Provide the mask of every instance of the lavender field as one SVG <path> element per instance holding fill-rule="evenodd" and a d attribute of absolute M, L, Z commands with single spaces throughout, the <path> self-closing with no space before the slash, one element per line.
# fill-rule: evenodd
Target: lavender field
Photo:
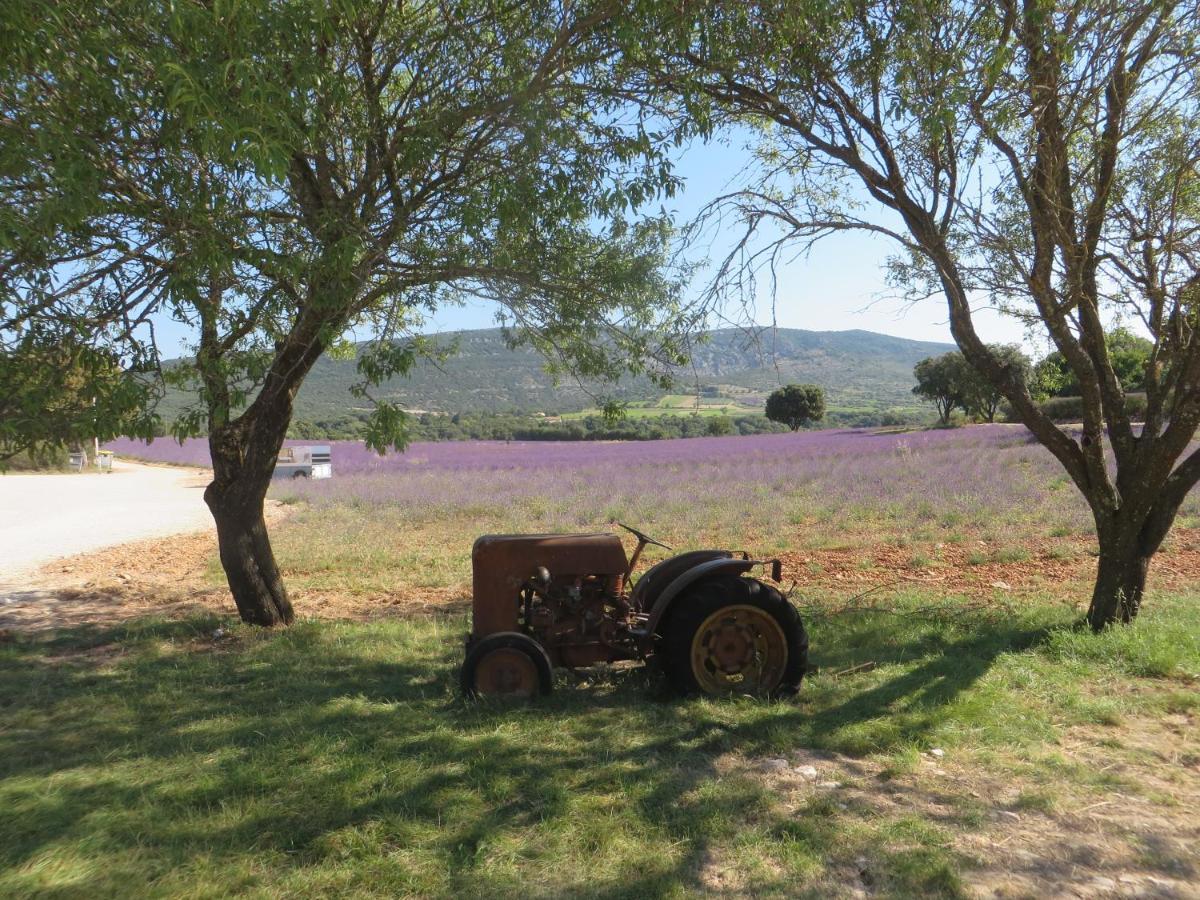
<path fill-rule="evenodd" d="M 324 514 L 353 510 L 411 524 L 449 522 L 515 530 L 578 529 L 602 526 L 615 520 L 641 523 L 681 542 L 732 535 L 782 540 L 782 532 L 809 525 L 809 540 L 819 542 L 822 533 L 976 531 L 1066 534 L 1091 531 L 1089 511 L 1055 460 L 1020 426 L 995 425 L 902 433 L 854 430 L 647 442 L 465 442 L 412 444 L 406 452 L 380 457 L 356 442 L 333 442 L 334 479 L 280 483 L 272 496 Z M 112 444 L 119 454 L 200 466 L 208 463 L 205 442 L 159 440 L 149 446 L 129 441 Z M 1185 517 L 1195 516 L 1199 505 L 1195 496 L 1184 510 Z"/>

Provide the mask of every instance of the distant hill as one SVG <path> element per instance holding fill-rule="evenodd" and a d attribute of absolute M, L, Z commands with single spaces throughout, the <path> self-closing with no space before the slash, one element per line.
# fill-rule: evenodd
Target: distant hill
<path fill-rule="evenodd" d="M 919 405 L 911 392 L 914 383 L 913 366 L 922 359 L 956 349 L 952 344 L 916 341 L 862 330 L 821 332 L 792 329 L 763 330 L 752 340 L 741 330 L 727 329 L 712 332 L 712 342 L 698 345 L 693 354 L 693 363 L 702 383 L 729 385 L 750 389 L 764 396 L 783 383 L 816 383 L 825 389 L 830 409 L 862 409 L 913 408 Z"/>
<path fill-rule="evenodd" d="M 830 408 L 867 410 L 914 407 L 912 367 L 921 359 L 953 349 L 949 344 L 914 341 L 866 331 L 818 332 L 793 329 L 764 330 L 753 335 L 738 329 L 715 330 L 693 348 L 693 365 L 678 372 L 678 393 L 700 392 L 731 395 L 748 407 L 759 407 L 767 393 L 784 382 L 813 382 L 825 388 Z M 510 350 L 498 328 L 444 334 L 436 340 L 444 346 L 456 343 L 459 351 L 440 364 L 420 363 L 409 377 L 393 379 L 372 393 L 411 409 L 439 412 L 573 412 L 593 405 L 591 397 L 571 381 L 555 386 L 543 370 L 541 357 L 529 348 Z M 313 421 L 362 404 L 348 393 L 357 376 L 353 361 L 321 359 L 299 392 L 296 416 Z M 615 385 L 594 385 L 595 391 L 630 400 L 654 400 L 664 393 L 642 378 Z"/>
<path fill-rule="evenodd" d="M 923 358 L 953 349 L 952 345 L 909 340 L 866 331 L 818 332 L 793 329 L 764 329 L 753 335 L 737 328 L 711 331 L 707 340 L 694 346 L 692 366 L 680 370 L 674 394 L 696 394 L 745 407 L 747 412 L 761 408 L 767 394 L 782 383 L 811 382 L 825 387 L 829 409 L 874 411 L 892 408 L 911 409 L 918 405 L 911 393 L 913 365 Z M 447 333 L 436 338 L 439 345 L 457 344 L 457 352 L 441 363 L 420 362 L 410 376 L 393 379 L 371 392 L 410 410 L 449 413 L 507 412 L 556 414 L 576 412 L 592 406 L 593 398 L 571 381 L 555 386 L 543 370 L 541 357 L 529 348 L 509 349 L 499 328 Z M 296 401 L 296 418 L 311 421 L 333 418 L 362 409 L 365 402 L 352 396 L 349 389 L 358 380 L 354 361 L 321 358 L 303 384 Z M 594 385 L 595 392 L 631 401 L 659 401 L 665 394 L 644 379 L 627 379 L 616 385 Z M 180 398 L 172 398 L 163 411 L 169 413 Z M 686 403 L 670 402 L 670 406 L 686 409 Z"/>

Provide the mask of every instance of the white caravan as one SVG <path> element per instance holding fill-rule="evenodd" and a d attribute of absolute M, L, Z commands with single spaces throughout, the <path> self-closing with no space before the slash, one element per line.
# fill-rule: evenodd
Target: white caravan
<path fill-rule="evenodd" d="M 275 466 L 273 478 L 328 478 L 332 477 L 331 447 L 327 445 L 307 445 L 282 448 Z"/>

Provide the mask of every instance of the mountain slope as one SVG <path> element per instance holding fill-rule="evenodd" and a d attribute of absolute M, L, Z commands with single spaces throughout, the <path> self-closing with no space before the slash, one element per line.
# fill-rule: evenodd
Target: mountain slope
<path fill-rule="evenodd" d="M 765 395 L 783 382 L 813 382 L 825 388 L 830 408 L 874 410 L 914 407 L 912 368 L 921 359 L 953 349 L 952 345 L 908 340 L 866 331 L 816 332 L 793 329 L 763 330 L 754 336 L 736 328 L 711 331 L 707 340 L 694 346 L 692 365 L 678 372 L 679 393 L 725 394 L 750 407 L 760 407 Z M 371 392 L 375 396 L 391 400 L 408 409 L 441 412 L 571 412 L 591 406 L 594 400 L 571 381 L 555 386 L 542 369 L 542 359 L 530 349 L 509 350 L 498 328 L 441 335 L 437 341 L 444 346 L 457 341 L 458 351 L 440 364 L 421 362 L 409 377 L 393 379 Z M 363 401 L 353 398 L 348 390 L 357 378 L 353 361 L 322 358 L 308 378 L 297 397 L 296 416 L 312 422 L 362 407 Z M 631 379 L 616 385 L 593 385 L 594 392 L 630 400 L 654 400 L 664 393 L 644 379 Z"/>

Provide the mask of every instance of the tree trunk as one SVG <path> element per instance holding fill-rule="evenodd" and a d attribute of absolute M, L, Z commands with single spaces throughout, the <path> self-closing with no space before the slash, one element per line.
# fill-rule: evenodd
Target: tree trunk
<path fill-rule="evenodd" d="M 1097 632 L 1118 621 L 1129 624 L 1136 616 L 1142 602 L 1151 555 L 1136 548 L 1131 550 L 1118 547 L 1106 550 L 1102 542 L 1096 579 L 1090 607 L 1088 613 L 1088 621 L 1093 630 Z"/>
<path fill-rule="evenodd" d="M 1100 557 L 1096 572 L 1096 585 L 1092 590 L 1092 604 L 1087 611 L 1087 624 L 1091 625 L 1093 631 L 1099 631 L 1116 622 L 1131 623 L 1137 615 L 1146 586 L 1146 573 L 1150 568 L 1150 559 L 1158 547 L 1145 540 L 1146 523 L 1135 521 L 1098 529 Z"/>
<path fill-rule="evenodd" d="M 267 627 L 291 624 L 294 615 L 270 542 L 264 516 L 265 497 L 273 476 L 274 466 L 286 432 L 287 417 L 261 414 L 252 425 L 245 420 L 210 430 L 209 443 L 215 477 L 203 494 L 216 522 L 220 557 L 231 593 L 243 622 Z"/>
<path fill-rule="evenodd" d="M 233 485 L 219 486 L 215 479 L 205 491 L 205 500 L 213 515 L 216 524 L 220 557 L 230 590 L 242 621 L 265 627 L 290 624 L 295 617 L 270 542 L 264 516 L 265 487 L 260 491 L 253 486 Z"/>

